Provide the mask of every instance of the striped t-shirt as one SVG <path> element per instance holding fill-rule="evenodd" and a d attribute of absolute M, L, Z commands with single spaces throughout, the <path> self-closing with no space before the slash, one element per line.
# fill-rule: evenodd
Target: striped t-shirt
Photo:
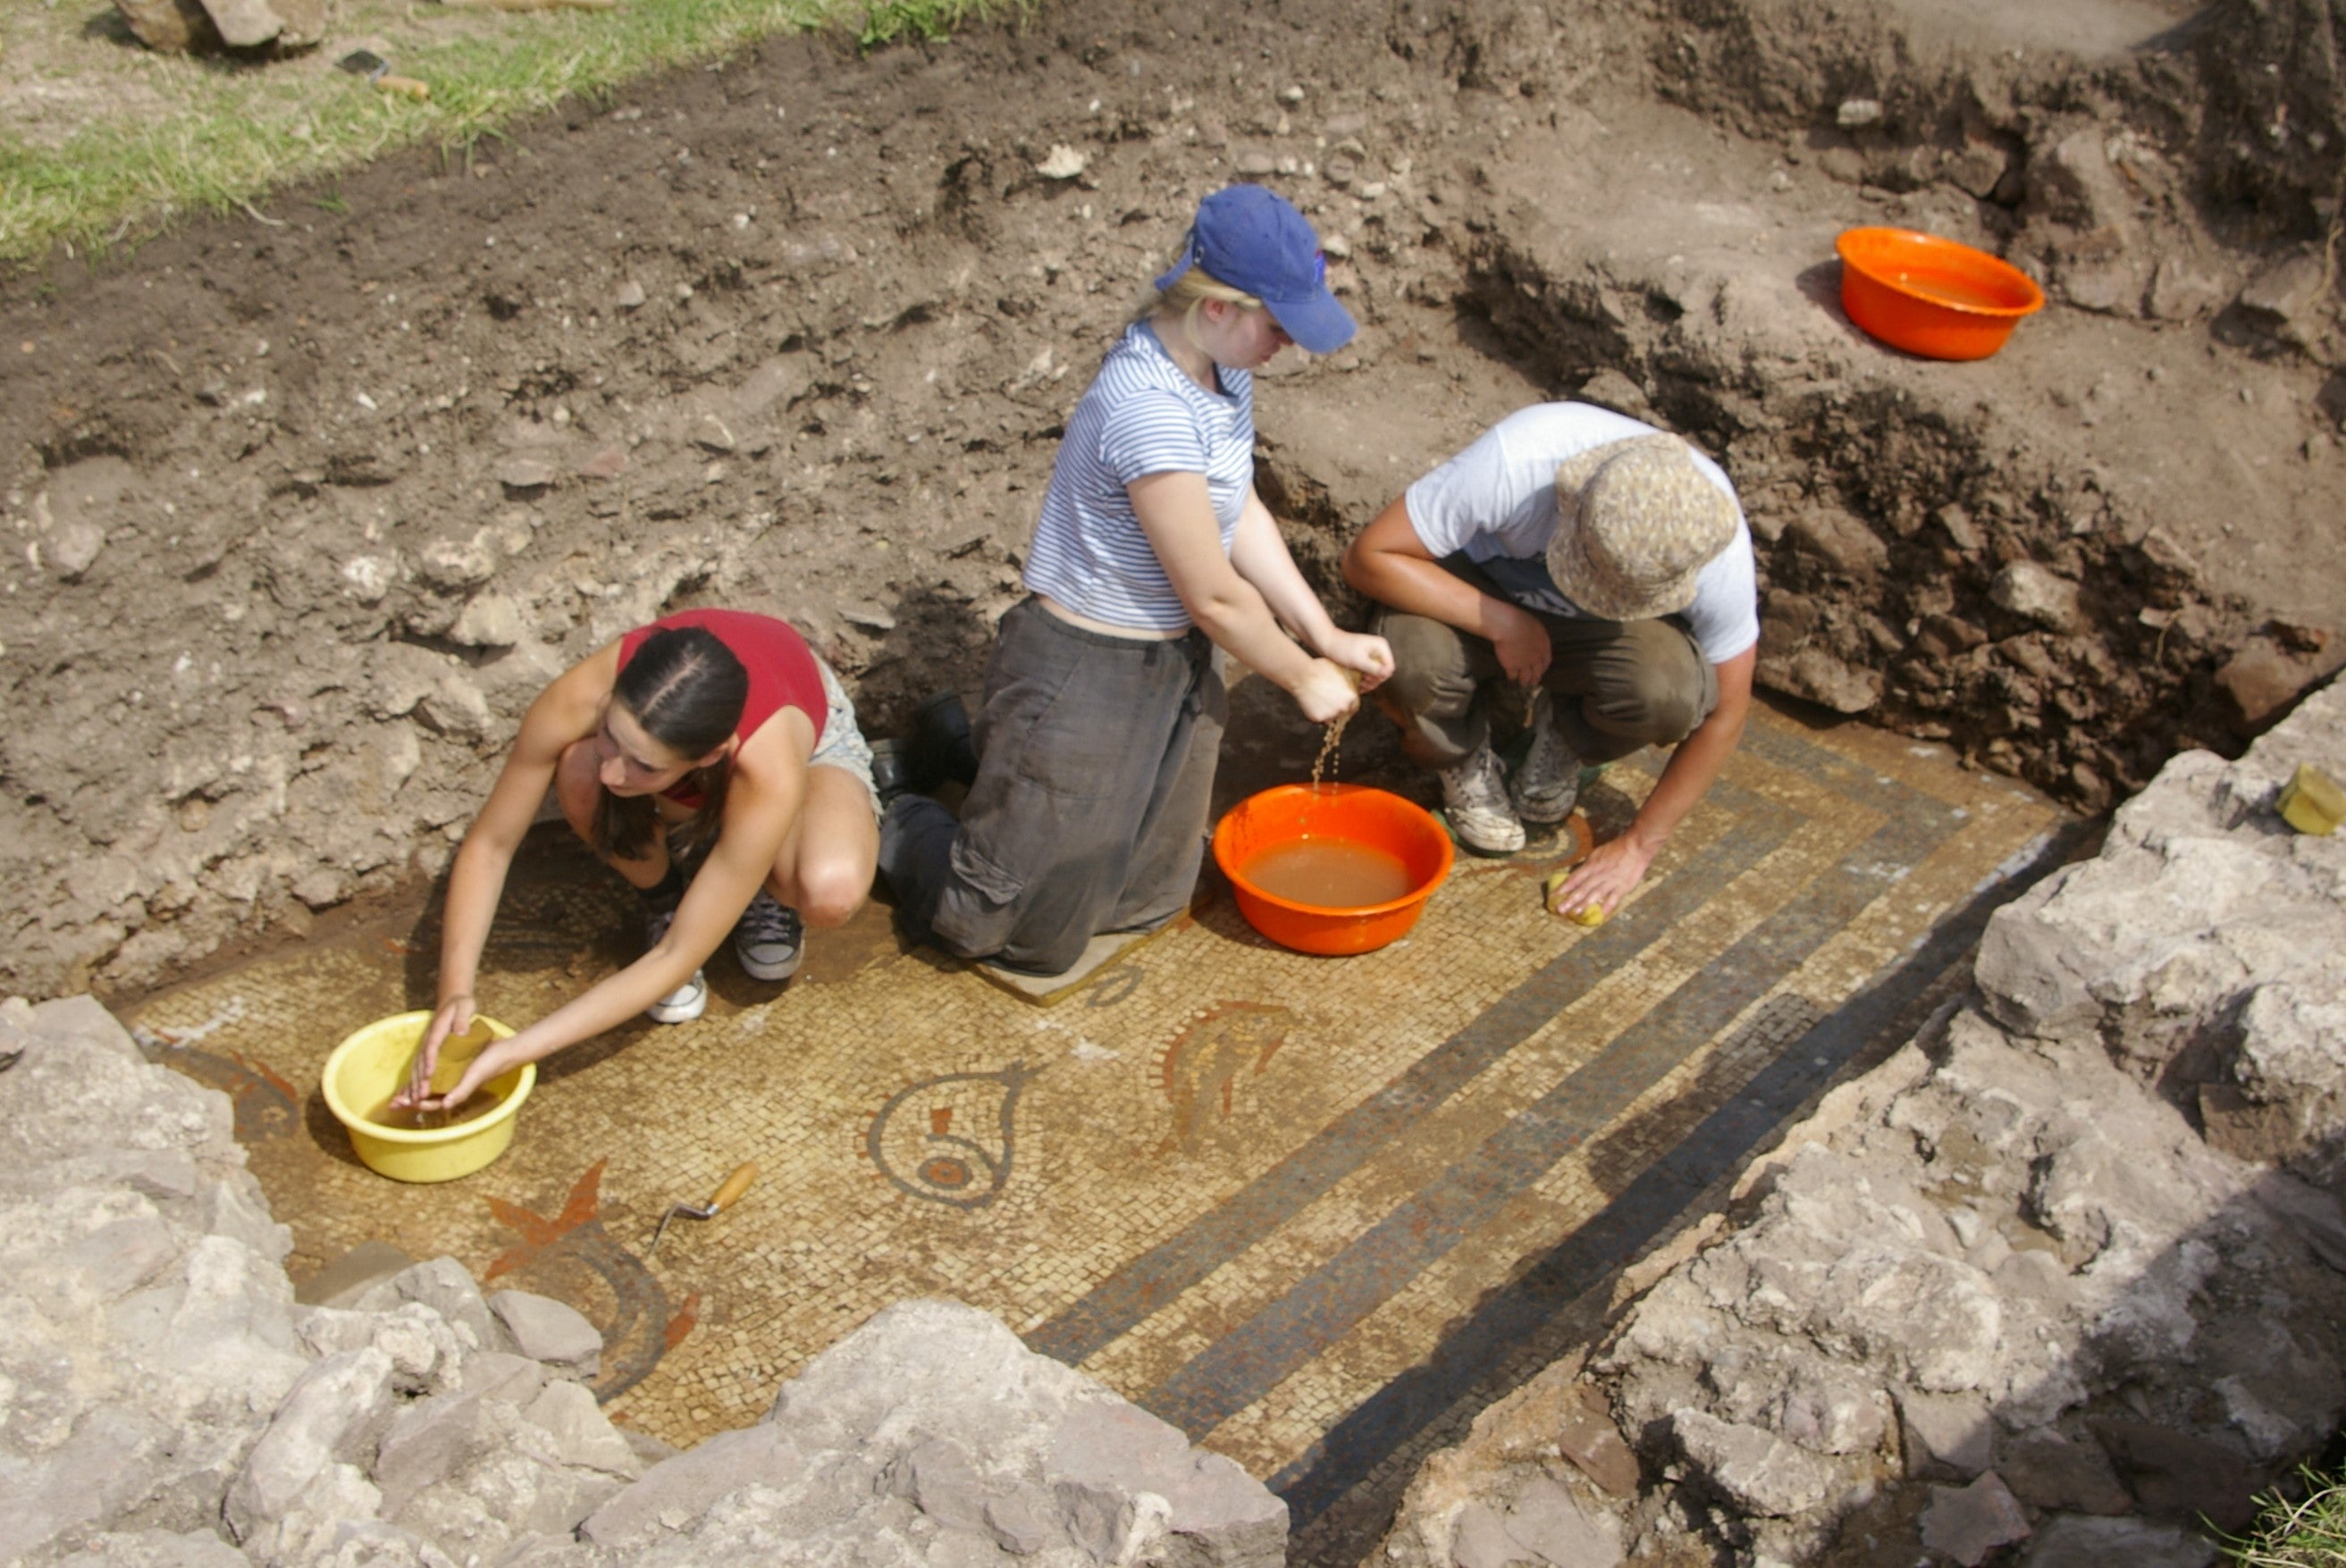
<path fill-rule="evenodd" d="M 1078 614 L 1111 626 L 1170 632 L 1186 630 L 1193 624 L 1139 524 L 1125 486 L 1152 473 L 1185 472 L 1204 473 L 1226 555 L 1252 484 L 1254 436 L 1250 372 L 1219 366 L 1219 395 L 1203 390 L 1172 361 L 1147 321 L 1134 324 L 1111 350 L 1069 421 L 1030 547 L 1024 584 Z"/>

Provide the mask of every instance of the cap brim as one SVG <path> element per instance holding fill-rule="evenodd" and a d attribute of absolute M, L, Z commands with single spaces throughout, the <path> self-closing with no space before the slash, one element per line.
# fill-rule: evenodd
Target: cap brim
<path fill-rule="evenodd" d="M 1267 308 L 1283 331 L 1299 346 L 1316 355 L 1331 354 L 1346 345 L 1357 332 L 1356 321 L 1324 287 L 1293 301 L 1264 300 Z"/>

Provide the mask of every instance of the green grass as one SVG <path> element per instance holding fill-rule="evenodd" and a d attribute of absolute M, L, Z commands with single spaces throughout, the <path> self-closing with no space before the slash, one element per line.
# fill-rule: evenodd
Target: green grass
<path fill-rule="evenodd" d="M 2226 1540 L 2226 1554 L 2241 1568 L 2339 1568 L 2346 1563 L 2346 1474 L 2325 1475 L 2309 1467 L 2300 1471 L 2305 1496 L 2294 1502 L 2277 1491 L 2259 1498 L 2259 1516 L 2249 1537 Z"/>
<path fill-rule="evenodd" d="M 767 36 L 832 25 L 852 27 L 866 48 L 910 38 L 933 39 L 993 8 L 988 0 L 630 0 L 611 12 L 450 10 L 424 0 L 345 0 L 333 37 L 308 55 L 260 64 L 157 54 L 139 46 L 103 0 L 83 5 L 23 6 L 0 25 L 0 87 L 63 80 L 97 107 L 81 129 L 52 147 L 0 127 L 0 261 L 32 262 L 60 243 L 77 255 L 125 242 L 181 213 L 248 208 L 287 185 L 356 166 L 402 146 L 459 148 L 573 97 L 602 95 L 648 72 L 717 60 Z M 433 96 L 425 104 L 375 91 L 332 63 L 361 45 L 388 56 L 395 72 L 427 81 Z M 342 198 L 331 186 L 312 199 L 331 211 Z"/>

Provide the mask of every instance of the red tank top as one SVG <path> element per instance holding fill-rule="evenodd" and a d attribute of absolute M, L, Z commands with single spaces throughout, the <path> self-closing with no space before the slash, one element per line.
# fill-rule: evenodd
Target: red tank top
<path fill-rule="evenodd" d="M 740 661 L 748 676 L 748 694 L 734 734 L 738 742 L 747 742 L 777 712 L 788 706 L 806 715 L 819 738 L 828 720 L 828 706 L 818 664 L 801 635 L 784 620 L 753 613 L 719 609 L 682 611 L 622 635 L 617 666 L 624 671 L 645 639 L 657 631 L 680 627 L 702 627 L 713 635 Z M 687 807 L 698 807 L 700 796 L 687 785 L 679 785 L 664 793 Z"/>

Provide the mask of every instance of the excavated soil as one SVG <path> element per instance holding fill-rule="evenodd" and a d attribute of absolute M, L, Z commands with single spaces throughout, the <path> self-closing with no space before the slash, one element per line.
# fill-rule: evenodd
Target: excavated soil
<path fill-rule="evenodd" d="M 1234 178 L 1262 178 L 1315 216 L 1363 333 L 1331 361 L 1283 367 L 1262 389 L 1262 483 L 1310 571 L 1356 617 L 1331 569 L 1346 537 L 1410 477 L 1525 400 L 1580 395 L 1668 423 L 1719 454 L 1742 488 L 1762 550 L 1770 689 L 1959 748 L 2094 809 L 2137 786 L 2178 746 L 2236 748 L 2342 657 L 2335 286 L 2341 130 L 2332 2 L 1944 6 L 1752 0 L 1354 5 L 1324 0 L 1168 12 L 1111 0 L 863 58 L 832 39 L 789 40 L 528 126 L 460 156 L 409 155 L 91 266 L 65 260 L 0 286 L 0 460 L 14 552 L 0 586 L 2 983 L 28 992 L 137 992 L 230 949 L 299 936 L 319 912 L 423 883 L 443 869 L 521 708 L 553 670 L 667 605 L 729 602 L 790 616 L 849 677 L 876 733 L 936 685 L 974 686 L 1068 407 L 1200 195 Z M 2054 301 L 1994 360 L 1960 368 L 1909 359 L 1865 341 L 1838 314 L 1831 234 L 1883 221 L 1933 229 L 2003 250 L 2045 280 Z"/>

